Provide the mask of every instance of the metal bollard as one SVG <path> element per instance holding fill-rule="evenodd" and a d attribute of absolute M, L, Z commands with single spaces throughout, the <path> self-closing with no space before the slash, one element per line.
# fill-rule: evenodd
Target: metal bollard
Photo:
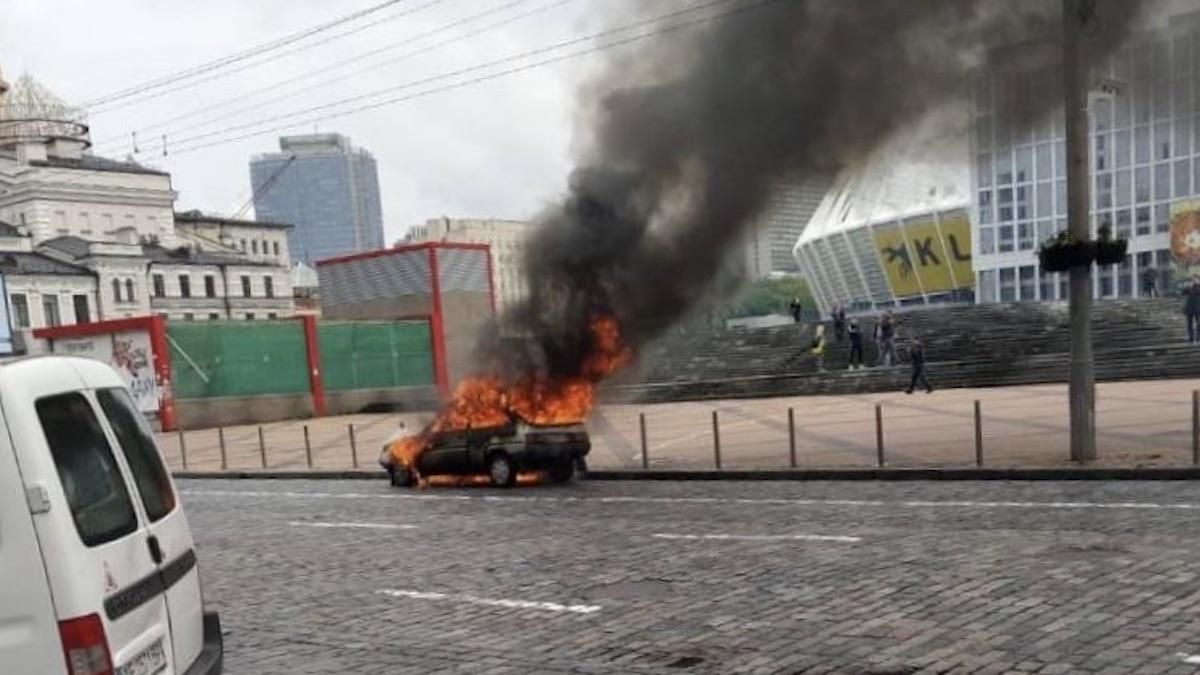
<path fill-rule="evenodd" d="M 227 454 L 225 436 L 223 427 L 219 427 L 218 430 L 221 461 L 221 469 L 224 470 L 228 468 L 227 459 Z"/>
<path fill-rule="evenodd" d="M 181 426 L 178 430 L 178 434 L 181 456 L 182 466 L 184 470 L 188 470 L 187 452 L 186 447 L 185 432 Z"/>
<path fill-rule="evenodd" d="M 794 469 L 798 467 L 797 460 L 797 455 L 795 429 L 795 422 L 794 409 L 789 407 L 788 412 L 789 447 L 790 463 L 790 467 Z"/>
<path fill-rule="evenodd" d="M 313 462 L 310 438 L 309 429 L 308 425 L 306 423 L 303 428 L 307 465 L 309 469 L 313 469 Z"/>
<path fill-rule="evenodd" d="M 354 424 L 352 423 L 348 425 L 350 445 L 352 460 L 352 467 L 356 469 L 358 468 L 358 463 L 356 443 Z"/>
<path fill-rule="evenodd" d="M 885 458 L 884 437 L 883 427 L 882 405 L 877 403 L 875 407 L 876 419 L 877 460 L 878 468 L 884 468 L 886 464 Z"/>
<path fill-rule="evenodd" d="M 1192 421 L 1193 463 L 1200 466 L 1200 391 L 1193 391 L 1192 404 Z"/>
<path fill-rule="evenodd" d="M 646 421 L 644 413 L 639 413 L 640 440 L 641 442 L 641 458 L 643 471 L 648 469 L 648 449 L 647 436 Z"/>
<path fill-rule="evenodd" d="M 260 445 L 261 464 L 263 469 L 267 469 L 268 467 L 265 445 L 265 440 L 263 427 L 259 425 L 258 429 L 259 447 Z"/>
<path fill-rule="evenodd" d="M 974 403 L 975 444 L 975 454 L 976 466 L 980 468 L 984 466 L 983 444 L 981 410 L 981 402 L 977 399 Z"/>
<path fill-rule="evenodd" d="M 715 468 L 720 471 L 722 467 L 718 412 L 715 409 L 712 414 L 713 439 Z"/>

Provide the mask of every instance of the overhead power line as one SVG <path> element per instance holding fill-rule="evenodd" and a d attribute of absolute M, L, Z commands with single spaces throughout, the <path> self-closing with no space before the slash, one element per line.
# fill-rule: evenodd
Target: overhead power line
<path fill-rule="evenodd" d="M 196 66 L 138 84 L 128 88 L 103 95 L 82 104 L 83 108 L 92 108 L 156 89 L 237 63 L 300 41 L 312 36 L 375 13 L 392 6 L 409 0 L 385 0 L 385 1 L 362 10 L 338 17 L 330 21 L 246 50 Z"/>
<path fill-rule="evenodd" d="M 179 127 L 170 127 L 173 123 L 201 116 L 206 113 L 253 100 L 260 94 L 268 93 L 395 49 L 413 44 L 490 16 L 502 13 L 527 3 L 531 0 L 513 0 L 503 5 L 452 21 L 434 29 L 409 38 L 285 80 L 226 99 L 215 104 L 194 109 L 163 121 L 140 128 L 134 133 L 143 134 L 168 127 L 167 133 L 173 135 L 212 125 L 217 122 L 259 109 L 264 106 L 301 95 L 328 85 L 334 85 L 356 76 L 382 68 L 503 27 L 538 14 L 543 13 L 577 0 L 556 0 L 498 20 L 418 49 L 409 50 L 389 59 L 346 73 L 307 84 L 301 89 L 291 91 Z M 126 147 L 124 142 L 130 134 L 122 134 L 107 137 L 96 142 L 110 152 L 119 152 Z"/>
<path fill-rule="evenodd" d="M 396 97 L 247 133 L 220 138 L 227 134 L 302 116 L 375 97 L 482 71 L 501 64 L 515 62 L 582 43 L 627 32 L 700 11 L 728 5 L 739 0 L 712 0 L 694 6 L 635 23 L 484 63 L 327 104 L 229 127 L 171 141 L 183 147 L 172 148 L 173 156 L 278 131 L 312 124 L 468 86 L 614 48 L 732 16 L 784 0 L 755 0 L 722 12 L 703 16 L 635 35 L 498 71 Z"/>

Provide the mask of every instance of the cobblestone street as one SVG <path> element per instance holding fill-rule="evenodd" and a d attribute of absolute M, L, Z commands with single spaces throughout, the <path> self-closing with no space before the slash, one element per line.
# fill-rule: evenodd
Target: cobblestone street
<path fill-rule="evenodd" d="M 560 489 L 399 491 L 381 482 L 183 481 L 181 487 L 198 543 L 206 598 L 223 614 L 228 672 L 236 674 L 403 673 L 1047 673 L 1195 673 L 1200 666 L 1200 487 L 1186 483 L 586 483 Z"/>

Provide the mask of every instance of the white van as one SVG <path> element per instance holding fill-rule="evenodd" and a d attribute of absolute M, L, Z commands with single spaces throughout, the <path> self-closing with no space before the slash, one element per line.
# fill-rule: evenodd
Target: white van
<path fill-rule="evenodd" d="M 17 675 L 210 675 L 220 674 L 224 657 L 217 615 L 204 613 L 193 540 L 174 485 L 146 423 L 117 373 L 100 361 L 49 356 L 24 359 L 0 365 L 0 671 Z"/>

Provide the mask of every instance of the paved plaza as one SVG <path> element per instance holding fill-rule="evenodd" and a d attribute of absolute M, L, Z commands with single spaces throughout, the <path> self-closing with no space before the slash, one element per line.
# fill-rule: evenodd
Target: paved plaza
<path fill-rule="evenodd" d="M 1065 384 L 985 389 L 936 391 L 932 394 L 878 394 L 601 406 L 587 422 L 594 445 L 589 461 L 593 468 L 629 468 L 642 466 L 639 415 L 645 414 L 649 465 L 653 468 L 704 468 L 715 464 L 711 413 L 718 412 L 722 465 L 727 468 L 787 468 L 790 464 L 788 408 L 794 409 L 797 466 L 827 468 L 871 466 L 876 462 L 875 405 L 882 406 L 886 462 L 892 466 L 962 466 L 975 462 L 974 400 L 980 401 L 985 461 L 990 467 L 1062 465 L 1068 454 L 1067 394 Z M 1200 380 L 1168 380 L 1100 384 L 1097 397 L 1098 442 L 1102 463 L 1116 465 L 1179 465 L 1192 461 L 1192 391 L 1200 388 Z M 414 430 L 430 419 L 431 414 L 361 415 L 262 425 L 262 445 L 256 425 L 225 428 L 226 467 L 257 470 L 265 464 L 272 469 L 302 469 L 308 466 L 304 429 L 308 426 L 308 445 L 315 468 L 351 469 L 356 454 L 359 465 L 372 467 L 382 445 L 402 419 Z M 218 429 L 187 431 L 184 440 L 190 469 L 220 469 L 221 455 Z M 161 434 L 160 442 L 175 469 L 184 467 L 178 434 Z M 350 441 L 350 426 L 354 426 L 354 451 Z"/>
<path fill-rule="evenodd" d="M 206 599 L 223 614 L 228 673 L 301 675 L 388 673 L 437 674 L 840 673 L 849 675 L 1034 673 L 1179 674 L 1200 672 L 1200 487 L 1187 483 L 585 483 L 559 488 L 400 491 L 381 481 L 181 481 L 184 499 L 197 540 Z"/>

